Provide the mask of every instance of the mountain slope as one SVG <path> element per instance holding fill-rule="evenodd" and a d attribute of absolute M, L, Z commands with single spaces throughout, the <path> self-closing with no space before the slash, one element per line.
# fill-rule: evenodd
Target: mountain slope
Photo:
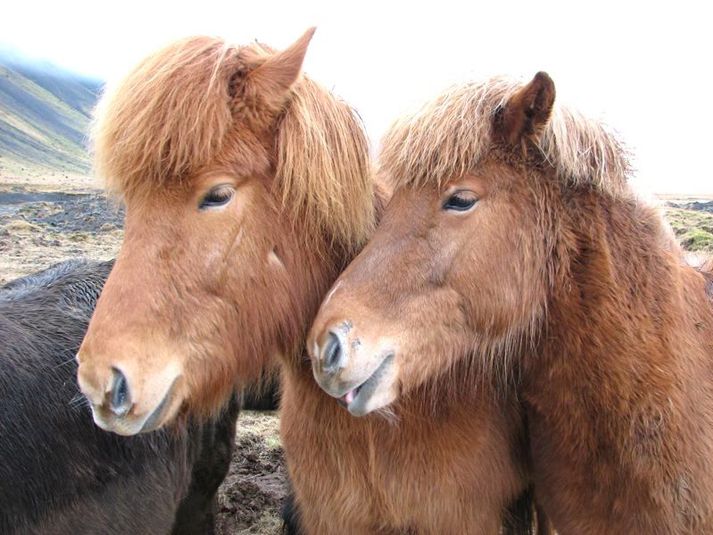
<path fill-rule="evenodd" d="M 0 171 L 19 173 L 30 169 L 42 172 L 46 170 L 85 175 L 91 169 L 86 149 L 86 141 L 92 109 L 96 102 L 101 86 L 99 82 L 83 78 L 48 64 L 28 61 L 0 53 Z"/>

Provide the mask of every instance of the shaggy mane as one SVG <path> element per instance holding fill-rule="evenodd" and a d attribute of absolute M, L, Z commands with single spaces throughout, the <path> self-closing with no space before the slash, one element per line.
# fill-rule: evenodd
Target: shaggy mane
<path fill-rule="evenodd" d="M 453 86 L 413 114 L 402 117 L 393 124 L 383 139 L 380 162 L 395 187 L 403 185 L 421 185 L 434 182 L 440 187 L 447 181 L 473 170 L 493 145 L 492 125 L 494 116 L 516 91 L 525 86 L 521 82 L 499 77 L 483 82 L 471 82 Z M 624 187 L 630 169 L 626 153 L 613 134 L 607 131 L 601 123 L 587 119 L 578 113 L 555 103 L 550 119 L 539 139 L 537 147 L 555 169 L 558 177 L 569 184 L 591 183 L 604 190 L 616 193 Z"/>
<path fill-rule="evenodd" d="M 273 52 L 257 42 L 247 46 L 233 46 L 218 38 L 192 37 L 174 43 L 145 59 L 120 83 L 103 97 L 96 111 L 92 136 L 95 165 L 98 175 L 103 178 L 109 191 L 120 196 L 161 191 L 174 184 L 186 183 L 192 176 L 219 163 L 234 163 L 236 157 L 244 167 L 253 153 L 249 140 L 257 141 L 255 133 L 238 131 L 235 125 L 236 103 L 231 96 L 231 88 L 248 70 L 250 63 Z M 275 162 L 258 162 L 257 168 L 266 168 L 273 164 L 277 199 L 284 213 L 308 228 L 307 233 L 351 249 L 359 247 L 371 232 L 374 223 L 372 182 L 367 140 L 360 122 L 351 108 L 314 82 L 303 76 L 293 85 L 292 94 L 277 122 Z"/>

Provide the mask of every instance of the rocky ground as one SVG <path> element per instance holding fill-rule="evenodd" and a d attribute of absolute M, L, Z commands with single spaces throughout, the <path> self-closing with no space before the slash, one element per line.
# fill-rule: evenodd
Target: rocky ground
<path fill-rule="evenodd" d="M 89 179 L 58 175 L 47 181 L 38 182 L 24 178 L 0 177 L 0 285 L 17 277 L 36 271 L 61 260 L 82 256 L 97 259 L 107 259 L 115 256 L 121 241 L 123 213 L 117 204 L 107 200 Z M 219 493 L 218 535 L 250 534 L 275 534 L 280 532 L 279 509 L 286 492 L 284 463 L 278 433 L 278 416 L 273 413 L 244 412 L 239 419 L 235 453 L 230 472 Z M 713 254 L 713 201 L 677 200 L 668 199 L 663 210 L 686 249 Z"/>
<path fill-rule="evenodd" d="M 118 207 L 113 205 L 102 196 L 96 194 L 78 193 L 74 194 L 29 192 L 21 188 L 13 188 L 8 191 L 0 191 L 0 285 L 10 280 L 37 270 L 67 258 L 83 256 L 100 259 L 109 259 L 115 255 L 121 242 L 123 213 Z"/>

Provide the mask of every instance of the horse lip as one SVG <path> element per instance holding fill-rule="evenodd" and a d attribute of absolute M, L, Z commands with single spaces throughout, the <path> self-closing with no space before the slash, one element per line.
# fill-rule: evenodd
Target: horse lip
<path fill-rule="evenodd" d="M 158 428 L 161 424 L 163 419 L 171 405 L 171 402 L 174 396 L 178 377 L 176 377 L 169 388 L 161 402 L 159 404 L 146 419 L 138 432 L 139 433 L 143 433 L 152 431 Z"/>
<path fill-rule="evenodd" d="M 117 416 L 111 412 L 108 419 L 101 413 L 106 413 L 105 409 L 93 404 L 91 406 L 95 424 L 103 430 L 125 436 L 132 436 L 141 433 L 151 432 L 158 428 L 163 422 L 172 404 L 179 376 L 177 376 L 174 380 L 161 401 L 153 411 L 142 420 L 138 419 L 129 420 L 129 414 L 122 416 Z"/>
<path fill-rule="evenodd" d="M 396 355 L 392 352 L 386 355 L 380 364 L 372 374 L 362 383 L 338 398 L 338 402 L 348 410 L 353 416 L 362 416 L 368 413 L 365 409 L 365 405 L 375 392 L 384 374 L 391 365 Z M 346 398 L 351 392 L 355 392 L 353 398 L 347 403 Z"/>

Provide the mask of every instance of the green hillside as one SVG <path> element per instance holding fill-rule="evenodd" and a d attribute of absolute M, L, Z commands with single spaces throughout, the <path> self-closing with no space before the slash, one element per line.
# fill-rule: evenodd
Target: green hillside
<path fill-rule="evenodd" d="M 96 102 L 101 86 L 99 82 L 80 77 L 51 65 L 21 60 L 0 53 L 0 173 L 22 174 L 28 171 L 58 171 L 75 174 L 87 174 L 91 168 L 86 148 L 86 141 L 92 109 Z"/>

